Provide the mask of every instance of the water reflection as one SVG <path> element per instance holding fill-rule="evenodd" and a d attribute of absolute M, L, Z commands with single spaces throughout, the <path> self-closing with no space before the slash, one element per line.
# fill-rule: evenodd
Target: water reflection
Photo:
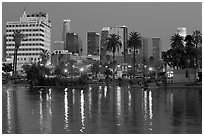
<path fill-rule="evenodd" d="M 9 88 L 6 92 L 7 96 L 7 118 L 8 122 L 7 120 L 8 126 L 7 134 L 8 133 L 12 133 L 12 127 L 13 129 L 12 123 L 12 119 L 13 121 L 12 116 L 12 112 L 13 112 L 11 103 L 12 101 L 11 95 L 11 91 Z"/>
<path fill-rule="evenodd" d="M 152 130 L 153 122 L 153 104 L 152 91 L 150 90 L 144 90 L 142 94 L 143 98 L 142 106 L 144 115 L 144 126 L 146 126 L 148 130 L 152 131 L 153 129 Z"/>
<path fill-rule="evenodd" d="M 144 90 L 137 88 L 115 86 L 95 85 L 91 85 L 85 89 L 60 88 L 26 89 L 18 88 L 15 90 L 11 89 L 11 90 L 4 88 L 2 96 L 4 109 L 3 107 L 3 133 L 83 133 L 132 133 L 198 133 L 202 133 L 202 99 L 201 95 L 202 91 L 197 89 L 193 90 L 183 89 L 158 89 Z"/>
<path fill-rule="evenodd" d="M 75 89 L 72 89 L 72 95 L 73 93 L 72 97 L 73 95 L 72 100 L 73 104 L 75 104 Z"/>
<path fill-rule="evenodd" d="M 91 120 L 92 116 L 91 112 L 92 110 L 92 90 L 91 92 L 92 87 L 90 87 L 88 93 L 88 101 L 89 109 L 88 107 L 89 111 L 89 117 Z"/>
<path fill-rule="evenodd" d="M 142 104 L 144 116 L 144 120 L 146 121 L 147 119 L 147 112 L 148 114 L 147 107 L 147 91 L 145 89 L 143 92 L 143 97 L 142 95 L 143 99 L 143 103 Z M 146 123 L 147 122 L 145 122 L 145 123 Z"/>
<path fill-rule="evenodd" d="M 149 123 L 150 127 L 149 125 L 149 130 L 152 130 L 152 120 L 153 116 L 152 103 L 152 91 L 149 91 L 149 116 L 150 122 Z"/>
<path fill-rule="evenodd" d="M 116 106 L 116 111 L 117 125 L 120 126 L 121 124 L 121 87 L 117 86 L 116 95 L 116 104 L 117 108 Z"/>
<path fill-rule="evenodd" d="M 69 132 L 70 131 L 69 128 L 69 116 L 68 109 L 69 111 L 68 102 L 68 94 L 67 90 L 69 89 L 65 88 L 64 93 L 65 93 L 64 96 L 64 118 L 65 124 L 64 129 Z"/>
<path fill-rule="evenodd" d="M 107 86 L 105 86 L 104 89 L 104 95 L 106 99 L 107 90 Z M 99 85 L 99 89 L 102 89 L 101 85 L 100 87 Z"/>
<path fill-rule="evenodd" d="M 40 128 L 40 132 L 43 133 L 47 134 L 52 132 L 52 111 L 51 106 L 52 100 L 51 93 L 51 89 L 48 90 L 48 92 L 45 90 L 41 89 L 39 92 L 39 113 L 40 117 L 39 118 Z M 45 100 L 43 99 L 43 95 L 47 96 L 46 97 Z"/>
<path fill-rule="evenodd" d="M 81 102 L 80 100 L 81 104 L 81 107 L 80 105 L 81 111 L 81 122 L 82 126 L 80 130 L 82 133 L 85 129 L 85 114 L 84 109 L 85 103 L 83 90 L 81 90 Z"/>
<path fill-rule="evenodd" d="M 39 107 L 39 111 L 40 119 L 39 117 L 40 121 L 39 120 L 40 123 L 40 130 L 42 133 L 43 129 L 43 109 L 42 105 L 43 101 L 42 96 L 42 90 L 39 91 L 40 95 Z"/>

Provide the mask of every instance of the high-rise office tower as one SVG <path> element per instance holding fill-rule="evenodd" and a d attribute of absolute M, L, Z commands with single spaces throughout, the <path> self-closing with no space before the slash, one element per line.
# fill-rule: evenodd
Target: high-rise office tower
<path fill-rule="evenodd" d="M 122 44 L 122 48 L 119 48 L 119 50 L 116 50 L 115 55 L 116 58 L 118 62 L 126 62 L 127 53 L 128 53 L 127 47 L 128 35 L 128 28 L 125 26 L 118 26 L 114 28 L 112 27 L 104 27 L 101 34 L 101 49 L 102 47 L 104 51 L 102 52 L 100 53 L 104 54 L 105 50 L 104 50 L 106 45 L 105 46 L 107 39 L 107 37 L 111 34 L 115 34 L 119 36 L 120 36 L 120 40 Z"/>
<path fill-rule="evenodd" d="M 68 33 L 70 32 L 66 33 L 66 42 L 64 48 L 64 49 L 70 51 L 68 52 L 77 53 L 79 54 L 81 49 L 78 35 L 75 33 L 74 32 L 70 33 Z"/>
<path fill-rule="evenodd" d="M 18 64 L 22 64 L 26 62 L 37 62 L 41 60 L 40 56 L 39 56 L 41 51 L 46 50 L 50 51 L 51 47 L 51 23 L 48 18 L 48 14 L 46 13 L 41 12 L 37 13 L 27 14 L 25 10 L 22 17 L 20 17 L 20 21 L 17 21 L 7 22 L 6 33 L 6 44 L 7 44 L 6 48 L 6 52 L 7 56 L 11 56 L 12 60 L 13 58 L 15 43 L 13 37 L 14 32 L 18 30 L 22 32 L 26 38 L 21 43 L 21 45 L 18 51 L 18 55 L 17 60 L 18 60 Z"/>
<path fill-rule="evenodd" d="M 154 60 L 156 61 L 160 60 L 161 56 L 160 58 L 161 54 L 160 56 L 161 52 L 161 42 L 160 37 L 153 37 L 152 39 L 152 43 L 153 51 L 152 49 Z"/>
<path fill-rule="evenodd" d="M 149 55 L 148 52 L 148 47 L 149 43 L 148 45 L 149 41 L 148 43 L 148 38 L 142 38 L 142 46 L 139 50 L 139 55 L 140 59 L 139 57 L 140 63 L 145 64 L 147 64 L 148 56 Z"/>
<path fill-rule="evenodd" d="M 87 55 L 99 55 L 99 34 L 95 32 L 87 32 Z"/>
<path fill-rule="evenodd" d="M 100 50 L 100 61 L 103 63 L 107 62 L 106 61 L 106 50 L 107 42 L 106 42 L 109 35 L 109 32 L 111 28 L 109 27 L 103 27 L 102 32 L 101 30 L 101 35 Z"/>
<path fill-rule="evenodd" d="M 82 43 L 82 39 L 79 37 L 78 36 L 79 44 L 79 54 L 80 56 L 85 55 L 86 55 L 85 51 L 84 51 Z"/>
<path fill-rule="evenodd" d="M 119 36 L 120 36 L 120 40 L 122 44 L 122 48 L 119 49 L 119 52 L 117 49 L 115 55 L 118 56 L 124 56 L 124 53 L 126 56 L 127 52 L 127 48 L 128 34 L 128 28 L 125 26 L 117 26 L 117 27 L 110 29 L 110 34 L 115 34 Z"/>
<path fill-rule="evenodd" d="M 71 20 L 70 19 L 66 19 L 64 20 L 63 21 L 63 28 L 62 37 L 62 41 L 64 41 L 64 46 L 66 43 L 66 33 L 71 32 L 70 25 Z"/>

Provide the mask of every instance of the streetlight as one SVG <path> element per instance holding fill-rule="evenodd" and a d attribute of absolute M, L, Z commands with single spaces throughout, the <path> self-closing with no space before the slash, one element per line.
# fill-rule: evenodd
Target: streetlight
<path fill-rule="evenodd" d="M 84 68 L 80 68 L 80 72 L 83 72 L 84 70 Z"/>
<path fill-rule="evenodd" d="M 67 73 L 69 71 L 66 69 L 64 69 L 64 72 Z"/>
<path fill-rule="evenodd" d="M 153 71 L 153 68 L 151 67 L 149 67 L 149 71 Z"/>

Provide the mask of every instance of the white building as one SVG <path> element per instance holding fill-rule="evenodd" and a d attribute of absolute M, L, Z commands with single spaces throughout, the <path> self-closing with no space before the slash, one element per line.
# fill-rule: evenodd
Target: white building
<path fill-rule="evenodd" d="M 9 57 L 13 58 L 15 43 L 13 37 L 14 32 L 17 31 L 21 31 L 26 38 L 23 39 L 19 48 L 18 53 L 17 59 L 18 65 L 21 65 L 27 63 L 36 62 L 40 61 L 40 56 L 41 51 L 46 50 L 51 50 L 51 23 L 48 19 L 48 15 L 49 14 L 40 12 L 38 13 L 26 14 L 25 10 L 22 17 L 20 17 L 20 21 L 15 21 L 7 22 L 6 31 L 6 55 Z"/>
<path fill-rule="evenodd" d="M 186 27 L 181 27 L 177 28 L 177 30 L 178 34 L 184 38 L 185 38 L 187 34 L 187 31 Z"/>

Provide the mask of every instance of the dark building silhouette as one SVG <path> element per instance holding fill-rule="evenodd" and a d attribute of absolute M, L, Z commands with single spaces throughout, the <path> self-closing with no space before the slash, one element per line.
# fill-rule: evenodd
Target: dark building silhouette
<path fill-rule="evenodd" d="M 101 32 L 101 36 L 100 51 L 100 59 L 102 63 L 105 63 L 106 61 L 106 42 L 109 35 L 109 32 L 110 28 L 108 27 L 104 27 Z"/>
<path fill-rule="evenodd" d="M 159 37 L 153 37 L 152 39 L 152 43 L 153 51 L 152 49 L 153 53 L 153 56 L 155 61 L 156 61 L 160 60 L 161 56 L 160 58 L 161 54 L 160 56 L 161 52 L 161 41 Z"/>
<path fill-rule="evenodd" d="M 79 38 L 77 34 L 72 32 L 73 33 L 66 33 L 66 43 L 64 47 L 64 50 L 68 50 L 69 52 L 76 53 L 80 53 L 81 48 L 80 45 Z"/>
<path fill-rule="evenodd" d="M 88 32 L 87 35 L 87 55 L 99 55 L 99 34 L 95 32 Z"/>

